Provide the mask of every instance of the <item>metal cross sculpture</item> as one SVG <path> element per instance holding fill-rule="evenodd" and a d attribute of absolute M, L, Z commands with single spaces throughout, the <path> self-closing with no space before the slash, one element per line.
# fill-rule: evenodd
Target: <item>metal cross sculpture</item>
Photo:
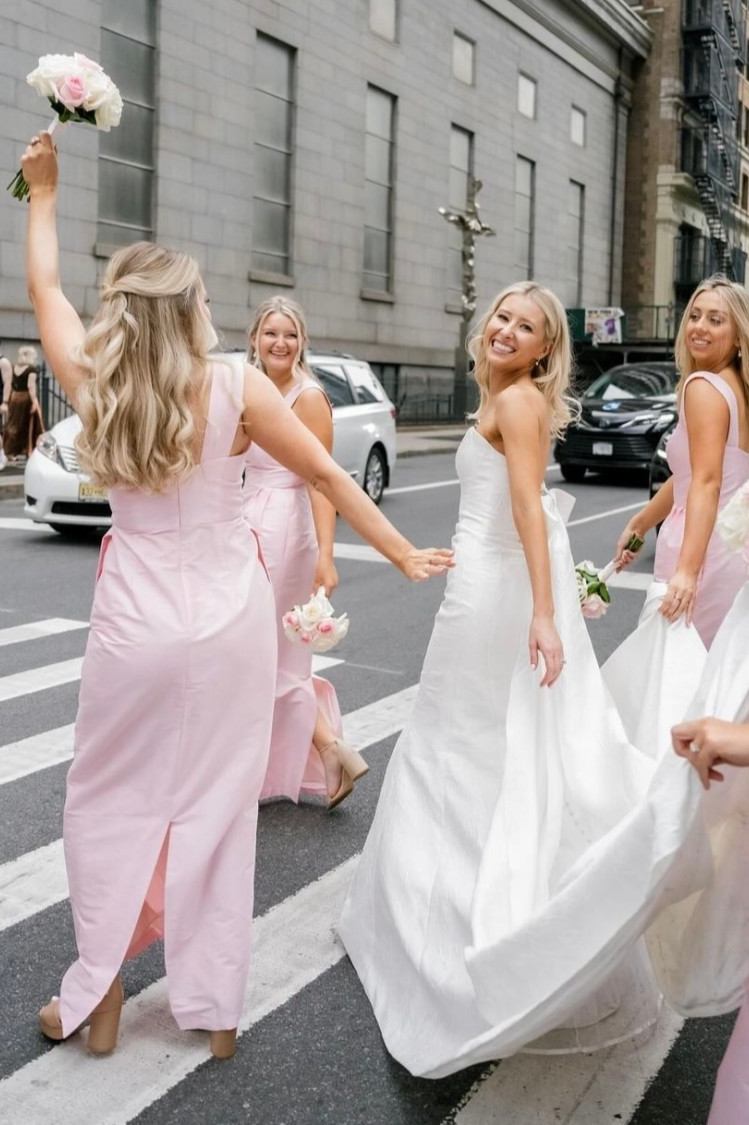
<path fill-rule="evenodd" d="M 439 207 L 439 214 L 448 222 L 458 227 L 462 236 L 461 256 L 462 264 L 461 320 L 458 345 L 456 349 L 454 387 L 454 413 L 459 417 L 465 415 L 468 366 L 467 342 L 470 325 L 475 313 L 477 300 L 475 270 L 476 239 L 483 235 L 492 236 L 496 234 L 496 230 L 481 220 L 479 213 L 477 197 L 483 183 L 470 174 L 467 178 L 467 193 L 465 211 L 455 211 L 447 207 Z"/>

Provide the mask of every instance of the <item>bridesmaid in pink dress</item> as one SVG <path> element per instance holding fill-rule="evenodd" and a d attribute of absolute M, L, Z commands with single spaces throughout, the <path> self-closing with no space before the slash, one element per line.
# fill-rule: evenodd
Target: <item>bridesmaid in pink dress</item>
<path fill-rule="evenodd" d="M 744 287 L 718 276 L 703 282 L 693 294 L 684 313 L 675 346 L 676 361 L 683 378 L 679 389 L 680 417 L 666 449 L 672 476 L 647 505 L 631 519 L 617 542 L 617 554 L 623 567 L 635 557 L 626 547 L 633 535 L 643 540 L 650 529 L 662 522 L 656 545 L 654 579 L 668 585 L 659 612 L 671 622 L 686 614 L 687 622 L 693 622 L 707 649 L 748 575 L 740 554 L 729 551 L 714 529 L 717 514 L 749 477 L 749 297 Z"/>
<path fill-rule="evenodd" d="M 364 758 L 342 741 L 342 727 L 336 692 L 328 680 L 312 675 L 312 654 L 308 648 L 291 644 L 284 635 L 280 616 L 294 605 L 303 604 L 321 585 L 329 596 L 339 583 L 333 559 L 336 513 L 331 503 L 255 445 L 248 452 L 245 485 L 247 521 L 258 533 L 276 599 L 276 625 L 278 640 L 278 666 L 275 708 L 268 769 L 260 798 L 286 797 L 297 802 L 301 794 L 326 795 L 331 809 L 352 792 L 354 782 L 368 770 Z M 330 452 L 333 444 L 332 410 L 324 391 L 307 369 L 305 355 L 308 338 L 303 311 L 297 304 L 281 296 L 273 296 L 258 307 L 249 334 L 250 360 L 269 377 L 289 406 Z"/>
<path fill-rule="evenodd" d="M 312 480 L 357 530 L 411 579 L 421 580 L 452 566 L 448 550 L 417 551 L 397 532 L 285 406 L 262 373 L 238 361 L 234 367 L 206 359 L 216 339 L 198 266 L 189 256 L 143 242 L 117 251 L 105 272 L 101 306 L 88 333 L 60 288 L 56 223 L 57 156 L 50 135 L 34 137 L 21 162 L 31 190 L 27 243 L 28 284 L 46 356 L 83 419 L 80 455 L 94 479 L 110 488 L 114 525 L 102 545 L 64 818 L 64 845 L 79 956 L 64 976 L 60 994 L 39 1012 L 42 1032 L 59 1041 L 90 1021 L 89 1050 L 104 1054 L 115 1047 L 122 1001 L 121 962 L 164 934 L 170 1004 L 179 1027 L 209 1029 L 214 1056 L 231 1057 L 243 1006 L 250 953 L 257 802 L 265 773 L 272 720 L 276 654 L 273 595 L 254 537 L 243 516 L 240 483 L 249 440 L 257 441 L 293 472 Z"/>

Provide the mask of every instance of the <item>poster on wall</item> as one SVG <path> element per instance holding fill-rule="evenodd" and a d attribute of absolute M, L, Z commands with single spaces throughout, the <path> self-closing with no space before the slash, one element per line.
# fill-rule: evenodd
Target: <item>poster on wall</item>
<path fill-rule="evenodd" d="M 617 343 L 622 343 L 622 319 L 624 315 L 623 310 L 617 307 L 601 307 L 597 308 L 586 308 L 585 313 L 585 334 L 592 336 L 592 344 Z"/>

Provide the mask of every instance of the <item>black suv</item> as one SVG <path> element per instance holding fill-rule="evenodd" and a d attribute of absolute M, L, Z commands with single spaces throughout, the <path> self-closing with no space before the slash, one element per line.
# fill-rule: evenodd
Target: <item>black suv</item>
<path fill-rule="evenodd" d="M 676 385 L 679 378 L 675 364 L 666 361 L 619 365 L 598 376 L 584 392 L 580 401 L 581 411 L 579 419 L 568 428 L 563 438 L 556 442 L 555 455 L 565 481 L 582 482 L 587 471 L 648 470 L 662 434 L 672 426 L 676 418 Z"/>

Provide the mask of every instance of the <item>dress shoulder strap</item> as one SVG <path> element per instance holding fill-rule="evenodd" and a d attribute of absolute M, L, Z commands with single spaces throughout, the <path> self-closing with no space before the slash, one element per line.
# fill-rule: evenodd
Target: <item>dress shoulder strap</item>
<path fill-rule="evenodd" d="M 228 457 L 231 451 L 240 417 L 243 411 L 244 361 L 240 356 L 231 356 L 224 359 L 210 361 L 210 374 L 211 382 L 207 422 L 203 446 L 202 461 L 213 460 Z"/>
<path fill-rule="evenodd" d="M 329 401 L 324 389 L 317 380 L 309 376 L 305 376 L 292 389 L 286 397 L 286 402 L 289 407 L 293 406 L 302 393 L 311 390 L 315 390 L 321 393 L 326 402 L 330 405 Z"/>
<path fill-rule="evenodd" d="M 712 372 L 698 371 L 693 373 L 685 380 L 682 398 L 687 386 L 693 379 L 702 378 L 711 384 L 723 397 L 729 409 L 729 430 L 727 444 L 731 446 L 738 445 L 739 433 L 738 405 L 736 395 L 732 387 L 720 376 Z"/>

